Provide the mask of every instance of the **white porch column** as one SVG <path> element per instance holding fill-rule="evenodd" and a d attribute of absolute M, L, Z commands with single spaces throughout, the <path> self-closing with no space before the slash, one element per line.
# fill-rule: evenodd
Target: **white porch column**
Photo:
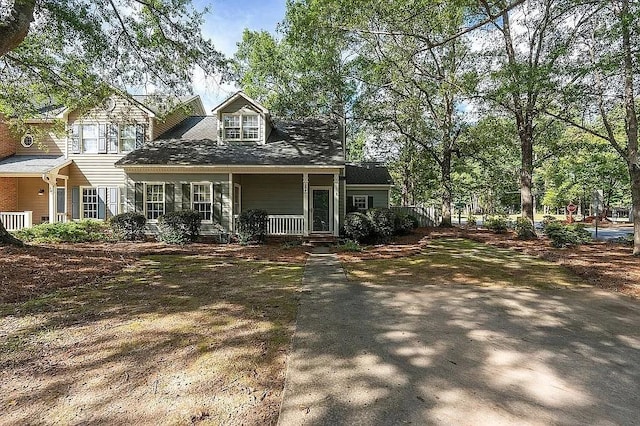
<path fill-rule="evenodd" d="M 55 178 L 49 180 L 49 200 L 48 198 L 49 206 L 49 223 L 57 223 L 57 201 L 56 203 L 57 195 L 57 186 Z"/>
<path fill-rule="evenodd" d="M 335 172 L 333 180 L 333 213 L 334 217 L 333 222 L 333 236 L 339 236 L 339 188 L 340 188 L 339 183 L 340 174 Z"/>
<path fill-rule="evenodd" d="M 233 209 L 234 202 L 233 198 L 234 194 L 233 187 L 233 173 L 229 173 L 229 183 L 228 181 L 229 197 L 229 232 L 230 234 L 233 233 L 233 224 L 234 220 Z"/>
<path fill-rule="evenodd" d="M 304 172 L 303 175 L 303 210 L 304 220 L 303 235 L 308 237 L 309 233 L 309 182 L 308 173 Z"/>

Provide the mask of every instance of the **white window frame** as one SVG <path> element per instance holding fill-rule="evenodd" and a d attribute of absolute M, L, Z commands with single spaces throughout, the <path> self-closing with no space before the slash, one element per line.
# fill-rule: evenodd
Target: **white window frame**
<path fill-rule="evenodd" d="M 80 220 L 90 219 L 95 220 L 104 220 L 98 218 L 99 212 L 99 200 L 98 187 L 90 186 L 79 186 L 80 195 L 79 205 L 80 213 L 79 211 Z M 86 190 L 94 190 L 96 199 L 95 202 L 95 217 L 85 217 L 85 212 L 84 191 Z"/>
<path fill-rule="evenodd" d="M 100 137 L 100 127 L 99 123 L 95 122 L 95 123 L 91 122 L 82 123 L 78 124 L 79 132 L 80 153 L 85 154 L 98 154 L 100 151 L 99 143 Z M 96 141 L 95 146 L 96 147 L 95 151 L 86 151 L 85 146 L 84 128 L 87 126 L 96 126 L 95 141 Z"/>
<path fill-rule="evenodd" d="M 118 128 L 118 153 L 128 153 L 134 150 L 136 145 L 137 137 L 137 124 L 123 123 L 121 124 L 117 124 Z M 123 149 L 123 134 L 125 127 L 133 127 L 133 146 L 131 150 L 127 150 Z"/>
<path fill-rule="evenodd" d="M 214 201 L 215 197 L 213 183 L 211 182 L 191 182 L 190 195 L 190 205 L 192 210 L 196 211 L 195 206 L 194 196 L 195 196 L 194 186 L 208 186 L 210 191 L 210 199 L 209 203 L 211 216 L 211 219 L 202 219 L 202 223 L 213 223 L 214 219 Z M 198 202 L 198 204 L 207 204 L 202 202 Z"/>
<path fill-rule="evenodd" d="M 148 192 L 147 187 L 151 185 L 155 186 L 157 185 L 163 187 L 161 192 L 162 196 L 162 211 L 158 217 L 162 216 L 162 215 L 166 214 L 166 190 L 164 182 L 144 182 L 143 191 L 144 214 L 147 219 L 147 222 L 152 223 L 157 223 L 158 218 L 152 219 L 149 218 L 148 203 L 147 196 Z M 153 203 L 158 203 L 157 201 Z"/>
<path fill-rule="evenodd" d="M 245 141 L 260 141 L 260 129 L 261 117 L 259 113 L 222 113 L 222 119 L 223 129 L 222 134 L 223 140 L 228 141 L 240 142 Z M 257 117 L 257 126 L 249 126 L 250 129 L 257 128 L 257 137 L 253 138 L 244 138 L 244 118 L 249 116 L 253 116 Z M 238 117 L 239 121 L 239 126 L 233 126 L 227 127 L 225 120 L 226 117 Z M 239 129 L 239 138 L 228 138 L 226 132 L 227 129 Z"/>
<path fill-rule="evenodd" d="M 353 195 L 353 207 L 357 209 L 359 211 L 364 211 L 368 210 L 369 206 L 368 205 L 368 196 L 366 195 Z M 360 201 L 364 200 L 364 208 L 358 207 L 356 199 Z"/>

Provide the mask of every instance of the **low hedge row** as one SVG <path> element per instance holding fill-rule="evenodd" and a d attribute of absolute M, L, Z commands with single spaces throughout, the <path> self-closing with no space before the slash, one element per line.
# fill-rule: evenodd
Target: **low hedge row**
<path fill-rule="evenodd" d="M 343 228 L 343 232 L 345 236 L 359 243 L 375 241 L 383 241 L 394 235 L 403 235 L 418 227 L 418 219 L 412 216 L 394 212 L 390 209 L 384 208 L 373 208 L 365 212 L 367 213 L 357 212 L 350 213 L 346 216 Z"/>

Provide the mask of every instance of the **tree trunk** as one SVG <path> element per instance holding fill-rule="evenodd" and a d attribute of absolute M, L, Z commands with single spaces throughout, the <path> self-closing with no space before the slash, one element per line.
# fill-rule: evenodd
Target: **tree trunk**
<path fill-rule="evenodd" d="M 452 227 L 452 193 L 451 170 L 451 150 L 447 150 L 443 153 L 443 157 L 441 165 L 441 172 L 443 189 L 442 198 L 442 217 L 440 227 Z"/>
<path fill-rule="evenodd" d="M 631 165 L 630 170 L 632 197 L 632 212 L 634 227 L 634 237 L 633 256 L 640 256 L 640 167 L 637 165 Z"/>
<path fill-rule="evenodd" d="M 521 164 L 520 179 L 521 207 L 522 217 L 529 219 L 533 224 L 534 220 L 534 204 L 532 187 L 533 183 L 533 144 L 532 139 L 526 130 L 521 136 Z"/>
<path fill-rule="evenodd" d="M 0 246 L 5 245 L 12 245 L 23 246 L 24 244 L 22 241 L 16 238 L 8 232 L 4 226 L 3 222 L 0 219 Z"/>
<path fill-rule="evenodd" d="M 4 11 L 0 10 L 0 26 L 0 57 L 14 49 L 21 44 L 28 33 L 31 24 L 34 20 L 34 16 L 35 0 L 16 0 L 11 8 Z"/>
<path fill-rule="evenodd" d="M 623 0 L 621 14 L 622 43 L 624 62 L 624 72 L 625 78 L 624 93 L 625 115 L 627 143 L 627 162 L 631 179 L 632 193 L 632 205 L 634 221 L 634 245 L 633 254 L 640 257 L 640 154 L 638 150 L 638 137 L 639 133 L 635 99 L 633 59 L 634 55 L 632 47 L 631 30 L 630 25 L 631 17 L 629 9 L 629 0 Z"/>

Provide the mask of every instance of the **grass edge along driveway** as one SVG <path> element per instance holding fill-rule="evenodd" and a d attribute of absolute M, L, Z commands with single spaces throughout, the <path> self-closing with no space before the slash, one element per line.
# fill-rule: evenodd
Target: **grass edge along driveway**
<path fill-rule="evenodd" d="M 293 330 L 297 307 L 297 293 L 302 277 L 303 265 L 224 259 L 202 255 L 157 255 L 144 257 L 137 266 L 124 271 L 114 279 L 102 284 L 71 287 L 43 295 L 25 302 L 0 304 L 0 317 L 0 424 L 76 424 L 80 423 L 183 424 L 187 423 L 222 424 L 271 424 L 276 422 L 284 380 L 284 365 Z"/>
<path fill-rule="evenodd" d="M 522 287 L 543 289 L 587 287 L 576 275 L 559 265 L 510 250 L 498 248 L 461 238 L 445 238 L 432 240 L 419 254 L 402 258 L 342 261 L 350 280 L 377 285 L 447 285 L 451 284 L 510 287 Z"/>

